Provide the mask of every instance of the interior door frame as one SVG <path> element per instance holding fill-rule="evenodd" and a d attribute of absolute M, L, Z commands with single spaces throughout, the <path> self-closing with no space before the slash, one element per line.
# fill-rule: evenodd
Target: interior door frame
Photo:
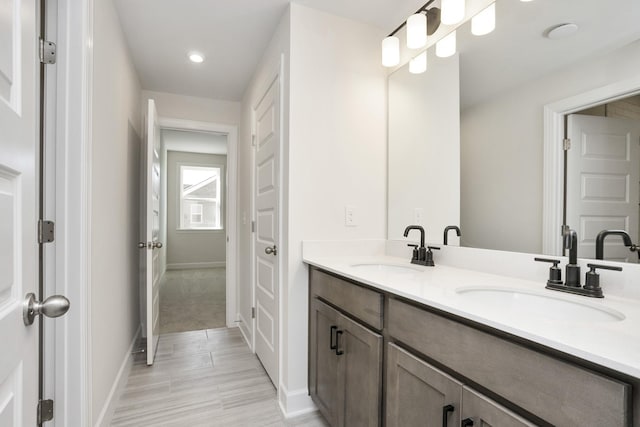
<path fill-rule="evenodd" d="M 170 118 L 159 116 L 160 129 L 188 131 L 213 132 L 227 135 L 227 164 L 226 168 L 227 176 L 226 184 L 225 225 L 225 232 L 228 240 L 226 249 L 226 327 L 238 327 L 237 273 L 238 257 L 237 232 L 237 190 L 238 186 L 237 171 L 237 140 L 238 131 L 237 126 L 206 122 Z M 165 227 L 166 236 L 166 214 L 165 218 L 161 218 L 161 227 Z M 165 208 L 163 212 L 167 212 L 166 205 L 168 201 L 164 199 Z M 166 262 L 162 265 L 166 268 Z M 167 171 L 163 171 L 165 176 Z"/>
<path fill-rule="evenodd" d="M 544 106 L 544 142 L 543 165 L 543 196 L 542 253 L 552 255 L 561 256 L 563 252 L 560 235 L 561 227 L 563 223 L 563 210 L 564 154 L 563 143 L 565 127 L 564 120 L 565 115 L 575 113 L 588 108 L 640 94 L 640 77 L 634 77 L 587 91 L 583 93 L 548 104 Z"/>

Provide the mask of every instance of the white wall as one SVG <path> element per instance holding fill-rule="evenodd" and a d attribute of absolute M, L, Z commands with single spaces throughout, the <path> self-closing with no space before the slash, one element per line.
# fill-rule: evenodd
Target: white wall
<path fill-rule="evenodd" d="M 640 67 L 640 42 L 635 42 L 612 53 L 578 63 L 547 76 L 542 77 L 482 104 L 471 107 L 461 113 L 461 217 L 462 241 L 465 246 L 534 253 L 540 253 L 542 249 L 543 119 L 543 109 L 544 105 L 619 81 L 635 77 Z"/>
<path fill-rule="evenodd" d="M 129 346 L 139 326 L 138 274 L 139 196 L 139 167 L 141 124 L 140 85 L 121 31 L 117 16 L 111 0 L 95 1 L 94 12 L 92 121 L 91 202 L 91 228 L 90 285 L 91 301 L 90 314 L 92 423 L 96 422 L 106 402 L 123 360 L 128 357 Z"/>
<path fill-rule="evenodd" d="M 143 105 L 146 105 L 147 99 L 154 99 L 157 107 L 159 117 L 164 118 L 168 118 L 225 124 L 238 125 L 240 122 L 240 113 L 241 103 L 237 102 L 181 95 L 169 93 L 143 90 L 142 93 Z"/>
<path fill-rule="evenodd" d="M 204 166 L 222 166 L 223 178 L 221 188 L 223 192 L 223 212 L 226 201 L 226 193 L 225 189 L 226 183 L 225 173 L 226 169 L 226 156 L 206 154 L 169 151 L 167 158 L 167 239 L 166 244 L 167 268 L 171 269 L 188 268 L 198 268 L 221 267 L 226 265 L 226 230 L 178 230 L 179 211 L 179 164 L 184 164 Z M 227 223 L 223 213 L 223 222 L 225 228 Z"/>
<path fill-rule="evenodd" d="M 410 74 L 407 65 L 389 76 L 388 124 L 389 128 L 388 169 L 388 239 L 402 239 L 406 225 L 415 224 L 423 226 L 426 232 L 426 241 L 432 243 L 442 243 L 442 232 L 447 225 L 459 225 L 460 217 L 460 107 L 459 84 L 459 59 L 458 54 L 448 58 L 436 58 L 432 48 L 429 53 L 429 70 L 422 74 Z M 418 240 L 419 234 L 413 230 L 409 237 L 413 241 Z M 422 213 L 416 216 L 416 209 Z"/>
<path fill-rule="evenodd" d="M 386 124 L 386 71 L 380 64 L 380 30 L 365 24 L 314 10 L 294 3 L 291 7 L 290 126 L 288 152 L 288 214 L 289 224 L 285 270 L 283 276 L 282 287 L 284 294 L 283 379 L 291 398 L 307 391 L 308 277 L 307 267 L 302 262 L 302 240 L 381 238 L 386 236 L 387 129 Z M 357 227 L 345 227 L 345 205 L 355 205 Z"/>

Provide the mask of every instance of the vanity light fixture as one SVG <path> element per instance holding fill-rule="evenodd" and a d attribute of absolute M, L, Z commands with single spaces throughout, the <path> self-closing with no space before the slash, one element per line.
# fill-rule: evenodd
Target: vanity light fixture
<path fill-rule="evenodd" d="M 496 21 L 496 6 L 495 2 L 487 7 L 472 18 L 471 23 L 471 31 L 473 35 L 480 36 L 485 35 L 491 33 L 495 29 Z"/>
<path fill-rule="evenodd" d="M 443 24 L 448 25 L 454 25 L 460 22 L 464 19 L 465 15 L 465 0 L 442 0 L 441 6 L 442 8 L 442 14 L 441 19 Z"/>
<path fill-rule="evenodd" d="M 436 48 L 435 52 L 437 56 L 442 58 L 449 57 L 455 54 L 457 49 L 456 45 L 457 39 L 456 35 L 456 31 L 454 31 L 449 34 L 440 40 L 436 44 Z"/>
<path fill-rule="evenodd" d="M 392 67 L 398 65 L 400 61 L 399 42 L 398 37 L 392 35 L 383 39 L 382 44 L 382 65 L 386 67 Z"/>
<path fill-rule="evenodd" d="M 427 8 L 437 0 L 430 0 L 424 5 L 386 37 L 382 42 L 382 65 L 386 67 L 393 67 L 399 64 L 400 60 L 400 46 L 398 37 L 396 35 L 403 27 L 407 26 L 407 46 L 412 49 L 417 49 L 425 46 L 427 36 L 432 35 L 437 30 L 440 25 L 440 9 L 436 7 Z"/>
<path fill-rule="evenodd" d="M 427 68 L 427 51 L 424 51 L 409 61 L 409 72 L 413 74 L 420 74 L 425 72 Z"/>
<path fill-rule="evenodd" d="M 407 32 L 407 47 L 411 49 L 418 49 L 423 47 L 426 45 L 427 37 L 427 18 L 425 14 L 421 13 L 416 13 L 408 18 L 406 22 Z"/>
<path fill-rule="evenodd" d="M 198 53 L 194 52 L 193 52 L 189 54 L 189 58 L 191 62 L 198 63 L 202 63 L 204 60 L 204 56 Z"/>

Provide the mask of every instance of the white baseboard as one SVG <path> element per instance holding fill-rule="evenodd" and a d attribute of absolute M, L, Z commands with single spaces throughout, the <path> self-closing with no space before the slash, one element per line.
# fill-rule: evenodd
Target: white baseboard
<path fill-rule="evenodd" d="M 247 344 L 251 350 L 252 351 L 254 350 L 252 344 L 252 340 L 250 339 L 251 335 L 250 326 L 246 321 L 243 316 L 239 313 L 238 314 L 238 319 L 237 324 L 244 339 Z"/>
<path fill-rule="evenodd" d="M 292 418 L 314 412 L 318 410 L 317 406 L 313 402 L 306 388 L 293 391 L 294 392 L 289 392 L 283 384 L 280 384 L 278 396 L 280 408 L 285 418 Z"/>
<path fill-rule="evenodd" d="M 129 347 L 116 377 L 100 414 L 96 422 L 95 427 L 107 427 L 111 425 L 111 420 L 113 416 L 117 402 L 126 385 L 131 368 L 133 364 L 133 354 L 134 348 L 139 338 L 141 331 L 141 326 L 139 326 Z"/>
<path fill-rule="evenodd" d="M 166 265 L 166 270 L 191 269 L 213 268 L 226 267 L 226 262 L 222 261 L 223 262 L 208 262 L 186 263 L 171 263 Z"/>

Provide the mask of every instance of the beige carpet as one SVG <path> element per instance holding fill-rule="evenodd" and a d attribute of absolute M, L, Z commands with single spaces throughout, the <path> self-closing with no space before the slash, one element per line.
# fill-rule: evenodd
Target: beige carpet
<path fill-rule="evenodd" d="M 206 269 L 168 270 L 163 277 L 160 290 L 160 333 L 180 332 L 225 327 L 226 310 L 226 268 L 211 268 Z"/>

